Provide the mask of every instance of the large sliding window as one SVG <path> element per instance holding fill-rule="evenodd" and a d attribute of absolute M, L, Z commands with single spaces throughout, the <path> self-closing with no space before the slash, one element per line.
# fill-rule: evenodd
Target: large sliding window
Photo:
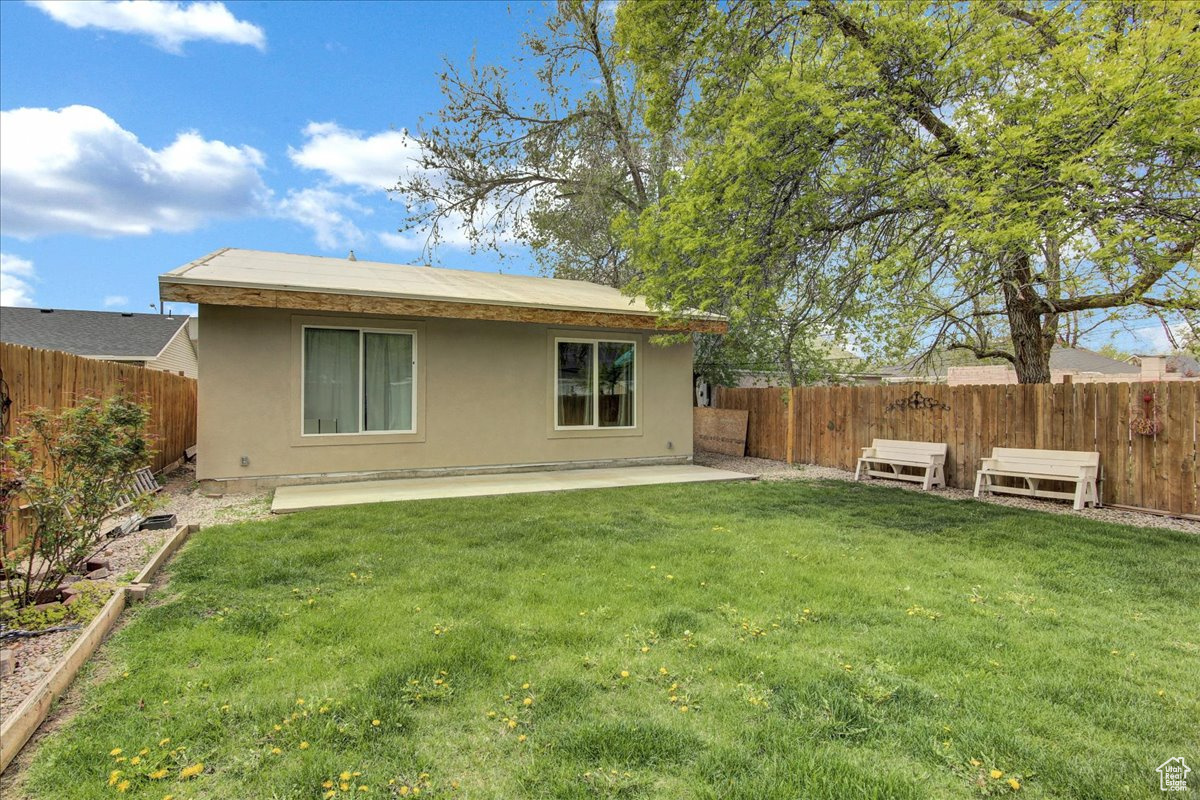
<path fill-rule="evenodd" d="M 405 332 L 313 327 L 303 327 L 303 434 L 414 433 L 415 377 L 415 333 Z"/>
<path fill-rule="evenodd" d="M 556 391 L 555 398 L 555 427 L 561 429 L 635 428 L 635 374 L 636 346 L 635 342 L 560 338 L 555 340 Z"/>

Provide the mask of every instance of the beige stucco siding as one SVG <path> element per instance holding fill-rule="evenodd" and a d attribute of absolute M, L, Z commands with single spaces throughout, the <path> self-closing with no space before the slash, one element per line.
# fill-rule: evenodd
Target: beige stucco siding
<path fill-rule="evenodd" d="M 199 393 L 198 478 L 205 480 L 267 479 L 277 477 L 576 462 L 689 457 L 692 452 L 691 382 L 692 345 L 652 346 L 648 332 L 589 331 L 532 324 L 440 319 L 400 319 L 203 305 L 203 359 L 200 365 Z M 304 324 L 408 330 L 416 331 L 416 433 L 331 437 L 302 437 L 300 347 Z M 637 344 L 636 429 L 556 432 L 553 422 L 552 346 L 556 336 L 633 340 Z"/>
<path fill-rule="evenodd" d="M 146 367 L 170 372 L 181 373 L 185 376 L 195 378 L 198 373 L 197 355 L 188 334 L 186 324 L 176 333 L 157 358 L 146 362 Z"/>

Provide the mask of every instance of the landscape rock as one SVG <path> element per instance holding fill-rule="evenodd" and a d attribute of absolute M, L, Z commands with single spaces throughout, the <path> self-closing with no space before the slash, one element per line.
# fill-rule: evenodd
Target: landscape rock
<path fill-rule="evenodd" d="M 87 573 L 86 578 L 88 580 L 102 580 L 110 576 L 110 570 L 107 568 L 99 568 Z"/>
<path fill-rule="evenodd" d="M 13 672 L 13 657 L 12 652 L 8 649 L 4 649 L 0 651 L 0 678 L 6 677 Z"/>

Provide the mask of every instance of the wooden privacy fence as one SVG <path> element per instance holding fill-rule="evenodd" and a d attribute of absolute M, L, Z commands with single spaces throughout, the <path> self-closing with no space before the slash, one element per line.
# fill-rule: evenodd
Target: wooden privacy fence
<path fill-rule="evenodd" d="M 950 447 L 946 466 L 947 486 L 972 489 L 980 459 L 989 456 L 993 447 L 1008 447 L 1099 451 L 1103 502 L 1189 515 L 1200 514 L 1197 451 L 1200 381 L 1177 382 L 951 386 L 932 384 L 737 389 L 719 388 L 714 399 L 715 407 L 748 410 L 747 455 L 852 470 L 863 448 L 875 438 L 944 442 Z M 1147 436 L 1131 431 L 1130 420 L 1150 415 L 1162 423 L 1158 434 Z"/>
<path fill-rule="evenodd" d="M 0 433 L 6 436 L 14 431 L 22 414 L 37 407 L 44 407 L 56 411 L 74 405 L 79 399 L 89 395 L 104 398 L 123 392 L 151 406 L 150 432 L 153 436 L 155 453 L 151 466 L 156 472 L 182 458 L 185 450 L 196 443 L 197 395 L 196 380 L 171 373 L 118 363 L 85 358 L 62 352 L 43 350 L 0 342 L 0 372 L 12 403 L 6 418 L 8 428 Z M 11 547 L 23 532 L 21 519 L 10 519 L 6 527 L 4 547 Z"/>

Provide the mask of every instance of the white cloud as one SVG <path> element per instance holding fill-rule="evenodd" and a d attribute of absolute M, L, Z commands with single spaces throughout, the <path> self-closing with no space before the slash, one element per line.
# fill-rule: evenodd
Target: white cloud
<path fill-rule="evenodd" d="M 210 219 L 238 217 L 265 212 L 271 194 L 258 172 L 265 162 L 260 152 L 249 146 L 235 146 L 204 138 L 195 131 L 180 133 L 171 144 L 160 150 L 149 149 L 102 111 L 89 106 L 74 105 L 62 109 L 22 108 L 0 112 L 0 181 L 5 189 L 0 197 L 0 222 L 6 234 L 23 239 L 43 234 L 74 233 L 101 236 L 149 234 L 156 231 L 179 232 L 195 229 Z"/>
<path fill-rule="evenodd" d="M 109 295 L 104 297 L 103 304 L 106 308 L 119 307 L 126 307 L 129 303 L 129 297 L 122 295 Z"/>
<path fill-rule="evenodd" d="M 1143 327 L 1134 328 L 1129 332 L 1137 348 L 1136 354 L 1164 354 L 1172 352 L 1185 337 L 1187 332 L 1187 324 L 1181 323 L 1171 325 L 1171 332 L 1175 339 L 1174 345 L 1162 323 Z"/>
<path fill-rule="evenodd" d="M 30 0 L 30 4 L 59 22 L 76 29 L 91 27 L 103 30 L 146 36 L 166 52 L 180 54 L 184 44 L 190 41 L 208 40 L 225 43 L 252 46 L 260 50 L 265 50 L 266 35 L 257 25 L 235 18 L 222 2 L 147 2 L 143 0 L 124 0 L 100 2 L 93 0 Z"/>
<path fill-rule="evenodd" d="M 6 253 L 0 253 L 0 305 L 7 306 L 31 306 L 35 305 L 31 283 L 35 278 L 34 264 L 30 260 Z"/>
<path fill-rule="evenodd" d="M 370 209 L 364 208 L 349 195 L 326 188 L 319 187 L 289 191 L 287 197 L 279 203 L 279 215 L 295 221 L 313 230 L 317 245 L 327 250 L 358 246 L 365 240 L 364 234 L 346 213 L 371 214 Z"/>
<path fill-rule="evenodd" d="M 383 190 L 393 187 L 403 174 L 413 169 L 420 152 L 418 143 L 403 130 L 391 130 L 366 136 L 361 132 L 345 129 L 334 122 L 311 122 L 304 129 L 305 142 L 300 149 L 289 147 L 289 156 L 294 164 L 303 168 L 322 172 L 334 184 L 354 186 L 370 190 Z"/>

